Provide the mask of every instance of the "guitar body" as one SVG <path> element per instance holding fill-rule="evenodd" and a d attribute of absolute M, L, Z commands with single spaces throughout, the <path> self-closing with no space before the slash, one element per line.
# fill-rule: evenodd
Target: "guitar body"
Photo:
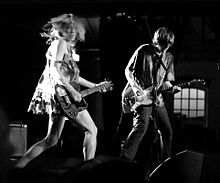
<path fill-rule="evenodd" d="M 99 85 L 93 88 L 85 89 L 87 90 L 80 91 L 81 97 L 82 95 L 82 100 L 79 102 L 75 101 L 73 97 L 71 95 L 66 89 L 63 85 L 61 85 L 57 84 L 55 87 L 55 98 L 56 100 L 60 105 L 66 116 L 72 119 L 74 119 L 78 114 L 78 112 L 83 110 L 87 108 L 88 106 L 88 105 L 85 100 L 84 97 L 93 93 L 102 91 L 104 92 L 108 90 L 112 90 L 113 83 L 105 81 Z M 71 84 L 73 87 L 75 86 Z"/>
<path fill-rule="evenodd" d="M 138 106 L 143 105 L 148 105 L 152 104 L 152 98 L 151 93 L 153 88 L 151 87 L 150 87 L 145 90 L 144 89 L 144 93 L 142 96 L 142 100 L 138 100 L 138 98 L 134 93 L 130 85 L 127 83 L 122 93 L 122 109 L 124 113 L 129 113 L 134 112 L 134 111 Z M 192 86 L 203 86 L 206 84 L 204 80 L 197 79 L 193 79 L 193 80 L 187 82 L 181 83 L 175 86 L 183 87 Z M 169 88 L 164 88 L 162 89 L 158 88 L 157 91 L 156 103 L 160 103 L 161 101 L 161 95 L 158 95 L 165 92 L 172 91 L 173 88 L 171 87 L 167 87 Z"/>
<path fill-rule="evenodd" d="M 135 102 L 134 94 L 134 93 L 131 87 L 126 85 L 126 86 L 122 94 L 122 109 L 124 113 L 129 113 L 133 112 L 132 108 L 132 104 Z M 127 99 L 133 99 L 134 101 L 134 102 L 131 103 L 130 101 L 132 101 Z"/>
<path fill-rule="evenodd" d="M 55 89 L 56 91 L 56 92 L 55 96 L 57 101 L 60 105 L 63 111 L 66 115 L 66 116 L 71 118 L 74 119 L 78 114 L 78 112 L 83 110 L 87 108 L 89 106 L 83 98 L 80 102 L 76 102 L 70 95 L 64 87 L 65 86 L 60 85 L 56 85 Z"/>
<path fill-rule="evenodd" d="M 150 91 L 151 87 L 145 90 L 144 91 L 144 95 L 142 97 L 144 98 L 140 101 L 138 101 L 137 97 L 134 93 L 131 87 L 132 86 L 126 86 L 122 94 L 122 109 L 124 113 L 130 113 L 134 111 L 138 106 L 143 105 L 148 105 L 152 104 L 152 100 L 150 95 L 151 89 Z"/>

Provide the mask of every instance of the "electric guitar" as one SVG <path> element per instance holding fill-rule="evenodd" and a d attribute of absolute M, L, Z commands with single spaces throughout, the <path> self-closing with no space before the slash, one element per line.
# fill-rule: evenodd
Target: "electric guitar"
<path fill-rule="evenodd" d="M 98 85 L 92 88 L 87 89 L 80 91 L 81 97 L 82 95 L 82 100 L 79 102 L 75 101 L 74 99 L 66 89 L 65 86 L 57 84 L 55 87 L 55 96 L 56 100 L 60 105 L 65 114 L 69 117 L 73 119 L 77 116 L 78 112 L 82 110 L 87 108 L 88 106 L 84 98 L 85 97 L 93 93 L 98 92 L 106 92 L 113 89 L 113 85 L 111 81 L 103 81 Z"/>
<path fill-rule="evenodd" d="M 122 109 L 124 113 L 130 113 L 134 111 L 135 111 L 136 108 L 141 105 L 149 105 L 153 103 L 152 98 L 152 94 L 153 86 L 148 87 L 148 88 L 143 91 L 144 93 L 141 97 L 141 100 L 137 98 L 140 97 L 140 96 L 135 95 L 130 85 L 125 89 L 125 91 L 122 95 Z M 196 85 L 204 86 L 206 81 L 198 79 L 193 79 L 193 80 L 175 85 L 180 87 L 182 87 L 180 88 L 191 86 L 198 86 Z M 165 88 L 161 88 L 157 89 L 157 95 L 173 90 L 173 87 L 169 87 Z M 159 99 L 159 97 L 158 96 L 156 102 L 157 103 Z"/>

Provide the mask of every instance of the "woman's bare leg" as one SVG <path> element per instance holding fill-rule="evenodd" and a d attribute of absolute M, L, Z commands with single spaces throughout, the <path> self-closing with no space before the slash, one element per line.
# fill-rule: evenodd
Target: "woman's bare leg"
<path fill-rule="evenodd" d="M 14 167 L 21 168 L 25 167 L 28 163 L 47 149 L 51 147 L 56 144 L 60 136 L 64 125 L 65 119 L 65 117 L 57 115 L 54 115 L 50 117 L 48 125 L 48 132 L 46 137 L 42 140 L 36 143 L 32 146 L 29 149 L 24 155 L 23 157 L 19 159 L 19 160 Z"/>
<path fill-rule="evenodd" d="M 85 132 L 84 142 L 83 140 L 83 145 L 84 161 L 86 161 L 94 158 L 95 156 L 96 149 L 97 143 L 97 128 L 90 115 L 87 110 L 82 110 L 84 111 L 79 112 L 78 116 L 76 117 L 76 121 L 84 127 L 88 130 Z"/>

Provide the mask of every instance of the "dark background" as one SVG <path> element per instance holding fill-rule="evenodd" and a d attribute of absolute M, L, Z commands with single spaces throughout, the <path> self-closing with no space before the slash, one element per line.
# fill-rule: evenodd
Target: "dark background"
<path fill-rule="evenodd" d="M 209 82 L 210 91 L 207 129 L 214 130 L 213 134 L 217 135 L 219 127 L 219 98 L 217 94 L 219 86 L 219 74 L 217 66 L 219 62 L 219 48 L 220 44 L 219 37 L 220 30 L 219 23 L 220 16 L 217 11 L 220 6 L 219 1 L 150 1 L 146 0 L 140 1 L 78 1 L 11 1 L 1 1 L 0 5 L 1 39 L 1 71 L 0 75 L 1 79 L 0 104 L 4 109 L 9 117 L 9 123 L 23 123 L 28 125 L 28 147 L 36 141 L 44 137 L 47 129 L 47 116 L 35 116 L 26 112 L 33 93 L 39 78 L 45 66 L 45 55 L 48 45 L 45 44 L 46 40 L 40 37 L 41 27 L 50 18 L 65 13 L 72 13 L 83 17 L 87 27 L 87 42 L 81 44 L 81 60 L 79 64 L 81 69 L 82 76 L 97 83 L 109 78 L 114 83 L 113 91 L 102 94 L 97 93 L 88 97 L 89 107 L 90 112 L 99 129 L 99 142 L 98 149 L 101 152 L 108 152 L 112 150 L 112 143 L 117 132 L 117 129 L 121 121 L 121 93 L 126 83 L 124 72 L 125 67 L 134 50 L 143 43 L 150 42 L 153 33 L 159 26 L 166 26 L 173 30 L 176 36 L 175 45 L 171 50 L 175 58 L 176 76 L 180 78 L 185 75 L 199 77 L 205 77 Z M 182 65 L 187 66 L 182 70 Z M 188 69 L 187 64 L 192 69 Z"/>

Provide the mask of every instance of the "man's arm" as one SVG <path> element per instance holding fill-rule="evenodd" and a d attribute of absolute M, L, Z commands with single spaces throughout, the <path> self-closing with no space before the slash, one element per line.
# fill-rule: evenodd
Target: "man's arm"
<path fill-rule="evenodd" d="M 172 88 L 171 92 L 175 94 L 176 93 L 180 92 L 182 90 L 181 87 L 177 86 L 173 86 L 170 81 L 166 81 L 163 83 L 163 87 L 166 88 Z"/>
<path fill-rule="evenodd" d="M 136 60 L 138 55 L 138 50 L 140 49 L 136 50 L 130 59 L 125 69 L 125 76 L 128 82 L 132 88 L 132 89 L 135 94 L 136 95 L 140 95 L 144 94 L 143 90 L 142 89 L 135 80 L 134 75 L 134 69 Z"/>

